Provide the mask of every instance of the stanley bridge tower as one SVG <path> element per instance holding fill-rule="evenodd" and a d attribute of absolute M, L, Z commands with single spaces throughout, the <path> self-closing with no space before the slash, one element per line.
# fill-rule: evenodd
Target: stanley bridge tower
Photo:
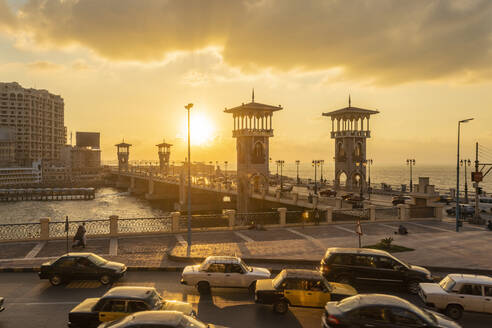
<path fill-rule="evenodd" d="M 349 95 L 349 100 L 348 107 L 321 114 L 325 116 L 331 117 L 332 125 L 331 134 L 331 138 L 335 140 L 335 188 L 344 187 L 348 190 L 355 190 L 366 189 L 366 141 L 370 136 L 370 131 L 369 120 L 371 115 L 379 113 L 379 111 L 359 108 L 351 106 L 351 100 Z M 340 186 L 340 179 L 343 174 L 346 178 L 346 186 Z"/>
<path fill-rule="evenodd" d="M 250 197 L 253 190 L 257 192 L 263 190 L 267 190 L 269 177 L 269 138 L 273 136 L 272 120 L 273 116 L 273 112 L 278 111 L 283 109 L 280 105 L 274 106 L 258 103 L 254 99 L 254 89 L 252 95 L 252 102 L 232 108 L 226 109 L 223 112 L 233 114 L 234 123 L 233 136 L 237 140 L 236 144 L 237 156 L 237 181 L 238 185 L 237 204 L 237 211 L 240 213 L 246 213 L 251 210 L 250 206 Z"/>

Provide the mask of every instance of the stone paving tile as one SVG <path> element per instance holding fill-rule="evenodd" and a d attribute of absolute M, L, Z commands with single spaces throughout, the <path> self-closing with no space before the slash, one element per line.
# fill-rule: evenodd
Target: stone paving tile
<path fill-rule="evenodd" d="M 303 239 L 303 237 L 284 229 L 273 229 L 269 230 L 242 230 L 239 232 L 256 241 L 271 241 L 286 240 L 290 240 Z"/>
<path fill-rule="evenodd" d="M 175 236 L 171 235 L 164 236 L 156 236 L 136 237 L 132 237 L 118 238 L 118 255 L 137 254 L 161 254 L 165 253 L 168 249 L 172 248 L 176 242 Z"/>
<path fill-rule="evenodd" d="M 336 226 L 340 226 L 348 229 L 353 230 L 355 225 L 354 226 L 350 225 L 322 225 L 318 226 L 310 226 L 291 228 L 303 234 L 319 239 L 320 238 L 340 237 L 347 236 L 352 236 L 353 234 L 347 231 L 340 229 L 336 228 Z"/>
<path fill-rule="evenodd" d="M 37 243 L 27 242 L 25 243 L 10 243 L 0 244 L 0 259 L 8 259 L 23 258 L 34 248 Z"/>
<path fill-rule="evenodd" d="M 71 249 L 72 240 L 69 240 L 69 251 L 86 252 L 92 252 L 100 255 L 109 253 L 109 239 L 88 239 L 86 248 L 81 248 Z M 49 241 L 41 250 L 36 257 L 50 257 L 59 256 L 65 254 L 67 250 L 66 247 L 66 241 Z"/>
<path fill-rule="evenodd" d="M 199 244 L 220 243 L 233 243 L 242 242 L 243 240 L 232 231 L 226 231 L 222 232 L 208 232 L 192 233 L 192 244 Z M 185 241 L 187 240 L 187 234 L 181 234 Z"/>

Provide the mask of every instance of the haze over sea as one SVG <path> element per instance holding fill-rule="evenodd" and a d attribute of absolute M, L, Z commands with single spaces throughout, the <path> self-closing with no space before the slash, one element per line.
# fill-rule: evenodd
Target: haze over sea
<path fill-rule="evenodd" d="M 70 220 L 91 219 L 105 219 L 112 215 L 117 215 L 122 218 L 153 217 L 165 215 L 167 213 L 144 199 L 132 196 L 128 193 L 114 188 L 99 188 L 96 193 L 96 199 L 88 201 L 23 201 L 8 203 L 0 203 L 0 224 L 27 222 L 39 222 L 40 217 L 49 217 L 53 220 L 63 220 L 67 214 Z M 435 185 L 441 193 L 449 192 L 449 188 L 455 188 L 456 182 L 456 168 L 451 166 L 416 165 L 413 169 L 413 183 L 418 183 L 418 176 L 426 176 L 430 178 L 430 183 Z M 372 165 L 371 170 L 371 183 L 374 188 L 379 188 L 382 182 L 389 184 L 395 188 L 409 183 L 409 167 L 405 165 L 397 166 L 382 166 Z M 300 164 L 300 175 L 302 179 L 314 178 L 314 169 L 310 164 Z M 286 163 L 283 170 L 284 176 L 296 177 L 295 163 Z M 323 177 L 329 181 L 334 180 L 333 165 L 324 166 Z M 486 192 L 492 192 L 492 174 L 486 177 L 481 185 Z M 462 191 L 464 187 L 464 171 L 461 167 L 460 179 Z M 276 166 L 274 162 L 270 167 L 271 173 L 276 173 Z M 472 183 L 468 179 L 468 189 L 472 190 Z M 467 171 L 470 177 L 471 169 Z M 318 179 L 320 173 L 318 169 Z"/>

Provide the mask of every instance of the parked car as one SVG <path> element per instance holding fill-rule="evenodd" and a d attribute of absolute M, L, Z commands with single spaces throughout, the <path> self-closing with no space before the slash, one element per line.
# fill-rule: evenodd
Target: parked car
<path fill-rule="evenodd" d="M 48 279 L 53 286 L 57 286 L 65 282 L 72 280 L 99 280 L 102 284 L 106 285 L 121 278 L 126 274 L 127 268 L 124 264 L 116 262 L 109 261 L 93 253 L 68 253 L 55 260 L 48 262 L 42 264 L 38 273 L 40 279 Z"/>
<path fill-rule="evenodd" d="M 114 287 L 107 292 L 100 298 L 88 298 L 71 310 L 68 316 L 68 327 L 73 328 L 97 327 L 100 323 L 112 321 L 119 319 L 133 313 L 138 312 L 152 310 L 164 310 L 179 311 L 186 315 L 195 316 L 195 313 L 190 303 L 171 300 L 164 300 L 157 292 L 155 288 L 149 287 L 125 286 L 123 287 Z"/>
<path fill-rule="evenodd" d="M 231 287 L 248 288 L 254 293 L 256 281 L 262 279 L 268 279 L 271 275 L 268 269 L 256 267 L 250 267 L 239 258 L 230 256 L 209 256 L 199 265 L 192 265 L 184 268 L 182 275 L 181 283 L 185 285 L 196 286 L 200 293 L 209 293 L 211 287 Z"/>
<path fill-rule="evenodd" d="M 408 196 L 400 195 L 396 196 L 393 196 L 392 199 L 392 205 L 395 206 L 399 204 L 405 204 L 407 202 L 412 200 L 412 197 Z"/>
<path fill-rule="evenodd" d="M 461 318 L 463 311 L 469 311 L 487 313 L 492 314 L 492 278 L 487 276 L 467 274 L 449 274 L 438 283 L 421 283 L 419 294 L 421 298 L 427 306 L 433 307 L 443 312 L 453 319 L 457 320 Z"/>
<path fill-rule="evenodd" d="M 143 328 L 188 328 L 226 328 L 226 327 L 210 324 L 206 324 L 201 322 L 195 318 L 183 314 L 183 313 L 176 311 L 144 311 L 142 312 L 134 313 L 118 320 L 101 324 L 98 328 Z"/>
<path fill-rule="evenodd" d="M 431 273 L 425 268 L 408 264 L 385 251 L 379 250 L 360 248 L 329 248 L 321 262 L 320 271 L 328 281 L 336 281 L 344 284 L 355 285 L 366 284 L 397 287 L 406 286 L 408 291 L 413 294 L 417 294 L 419 290 L 419 282 L 433 282 Z"/>
<path fill-rule="evenodd" d="M 329 282 L 323 277 L 319 271 L 300 269 L 284 269 L 273 279 L 258 280 L 255 293 L 255 303 L 273 305 L 273 311 L 284 315 L 288 310 L 289 306 L 318 307 L 323 307 L 327 301 L 334 300 L 339 300 L 357 294 L 357 291 L 351 286 L 344 284 Z"/>
<path fill-rule="evenodd" d="M 328 302 L 325 307 L 325 311 L 322 317 L 322 327 L 329 328 L 341 327 L 346 328 L 373 327 L 386 327 L 390 328 L 411 327 L 444 328 L 458 328 L 462 326 L 441 314 L 419 307 L 405 300 L 395 296 L 379 294 L 360 294 L 355 296 L 350 297 L 338 302 Z"/>
<path fill-rule="evenodd" d="M 342 200 L 351 200 L 354 196 L 354 194 L 352 193 L 346 193 L 348 194 L 341 195 Z"/>
<path fill-rule="evenodd" d="M 0 312 L 4 311 L 5 309 L 3 305 L 4 303 L 4 298 L 2 297 L 0 297 Z"/>
<path fill-rule="evenodd" d="M 475 213 L 475 206 L 460 204 L 461 212 L 461 217 L 464 218 L 469 217 L 473 217 Z M 455 216 L 456 214 L 456 206 L 454 206 L 446 210 L 446 213 L 451 216 Z"/>
<path fill-rule="evenodd" d="M 279 186 L 278 190 L 282 192 L 291 192 L 293 189 L 293 185 L 289 184 L 285 184 L 280 188 Z"/>
<path fill-rule="evenodd" d="M 449 204 L 454 201 L 453 198 L 452 198 L 448 195 L 440 195 L 436 200 L 436 202 L 444 203 Z"/>
<path fill-rule="evenodd" d="M 320 196 L 331 197 L 331 196 L 336 197 L 337 193 L 335 190 L 329 189 L 324 189 L 319 192 Z"/>

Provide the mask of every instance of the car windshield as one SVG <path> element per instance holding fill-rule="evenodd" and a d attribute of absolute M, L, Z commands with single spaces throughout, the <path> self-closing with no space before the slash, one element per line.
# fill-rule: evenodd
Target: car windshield
<path fill-rule="evenodd" d="M 353 310 L 358 307 L 359 303 L 359 296 L 355 296 L 353 297 L 349 297 L 342 300 L 337 303 L 337 307 L 343 312 L 349 312 Z"/>
<path fill-rule="evenodd" d="M 149 302 L 152 308 L 155 309 L 161 309 L 163 301 L 159 294 L 154 290 L 151 294 L 149 298 Z"/>
<path fill-rule="evenodd" d="M 451 277 L 447 276 L 445 278 L 441 280 L 439 284 L 442 289 L 449 292 L 450 291 L 451 291 L 455 284 L 455 282 Z"/>
<path fill-rule="evenodd" d="M 88 256 L 89 260 L 95 264 L 99 266 L 104 264 L 108 262 L 108 261 L 101 257 L 95 254 L 92 254 Z"/>
<path fill-rule="evenodd" d="M 280 285 L 286 276 L 286 272 L 287 271 L 283 270 L 273 279 L 273 287 L 277 289 Z"/>
<path fill-rule="evenodd" d="M 207 325 L 191 317 L 187 316 L 183 316 L 179 323 L 177 327 L 182 328 L 207 328 Z"/>
<path fill-rule="evenodd" d="M 240 262 L 240 264 L 246 271 L 251 272 L 254 270 L 246 264 L 242 259 Z"/>

